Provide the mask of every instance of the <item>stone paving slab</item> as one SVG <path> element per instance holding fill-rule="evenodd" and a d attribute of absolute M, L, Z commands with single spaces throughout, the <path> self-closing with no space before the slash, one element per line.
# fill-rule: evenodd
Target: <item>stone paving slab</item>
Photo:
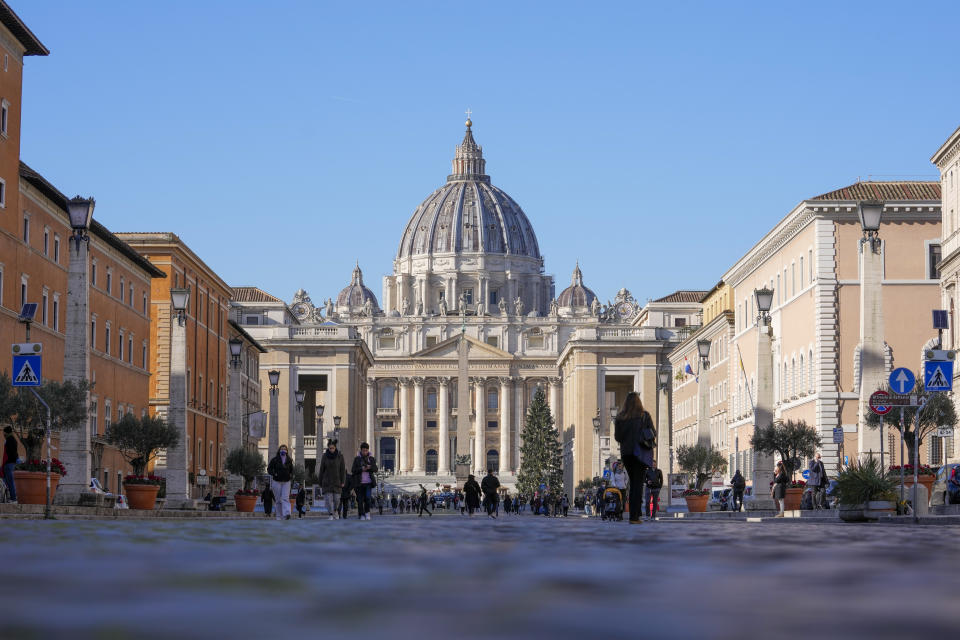
<path fill-rule="evenodd" d="M 633 525 L 582 518 L 502 517 L 498 519 L 401 515 L 362 521 L 235 519 L 57 521 L 9 520 L 2 523 L 7 559 L 0 587 L 4 638 L 271 638 L 307 634 L 311 637 L 466 638 L 791 638 L 903 638 L 956 632 L 956 594 L 960 588 L 959 527 L 829 526 L 797 519 L 789 529 L 767 523 L 664 521 Z"/>

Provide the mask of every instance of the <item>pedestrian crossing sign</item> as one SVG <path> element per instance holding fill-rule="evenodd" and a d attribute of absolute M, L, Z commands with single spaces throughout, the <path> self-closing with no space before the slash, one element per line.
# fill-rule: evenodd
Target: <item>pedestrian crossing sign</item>
<path fill-rule="evenodd" d="M 953 369 L 954 362 L 949 360 L 944 361 L 930 360 L 924 361 L 924 378 L 926 391 L 952 391 Z"/>
<path fill-rule="evenodd" d="M 13 381 L 12 383 L 14 387 L 37 387 L 41 386 L 42 374 L 42 356 L 38 354 L 13 355 Z"/>

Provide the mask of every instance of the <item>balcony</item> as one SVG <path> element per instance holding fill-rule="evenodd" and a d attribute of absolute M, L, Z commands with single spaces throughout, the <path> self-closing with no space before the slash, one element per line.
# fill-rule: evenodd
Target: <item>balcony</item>
<path fill-rule="evenodd" d="M 394 418 L 399 417 L 399 409 L 390 407 L 382 407 L 376 409 L 376 416 L 379 418 Z"/>
<path fill-rule="evenodd" d="M 305 435 L 304 438 L 304 445 L 305 449 L 315 449 L 317 445 L 317 435 Z"/>

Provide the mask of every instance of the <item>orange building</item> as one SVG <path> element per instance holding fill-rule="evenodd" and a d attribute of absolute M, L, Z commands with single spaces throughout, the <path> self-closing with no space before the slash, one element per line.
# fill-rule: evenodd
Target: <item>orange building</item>
<path fill-rule="evenodd" d="M 0 48 L 3 56 L 0 71 L 0 247 L 0 334 L 10 342 L 24 342 L 26 329 L 17 320 L 23 302 L 35 302 L 39 305 L 31 330 L 31 341 L 44 343 L 44 379 L 63 380 L 68 272 L 72 254 L 71 232 L 64 194 L 19 159 L 23 55 L 47 55 L 47 51 L 6 4 L 0 0 Z M 131 469 L 119 452 L 105 443 L 103 436 L 108 425 L 126 413 L 141 414 L 147 412 L 149 381 L 149 341 L 151 280 L 165 275 L 94 219 L 89 232 L 90 274 L 90 369 L 87 376 L 92 383 L 90 422 L 92 463 L 91 471 L 107 490 L 120 492 L 122 479 Z"/>
<path fill-rule="evenodd" d="M 175 319 L 170 296 L 170 288 L 189 288 L 191 293 L 186 314 L 187 351 L 186 355 L 188 467 L 195 497 L 202 496 L 211 485 L 204 487 L 197 483 L 197 477 L 204 474 L 211 478 L 225 477 L 223 465 L 227 417 L 227 392 L 230 329 L 228 325 L 231 293 L 230 287 L 211 269 L 174 233 L 117 233 L 119 238 L 134 248 L 168 277 L 154 280 L 151 298 L 150 370 L 153 374 L 150 386 L 150 407 L 153 414 L 165 415 L 170 401 L 171 323 Z M 165 457 L 157 459 L 157 469 L 165 468 Z"/>

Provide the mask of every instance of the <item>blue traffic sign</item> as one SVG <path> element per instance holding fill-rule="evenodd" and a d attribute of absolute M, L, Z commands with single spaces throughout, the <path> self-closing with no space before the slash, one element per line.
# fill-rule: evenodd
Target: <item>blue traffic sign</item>
<path fill-rule="evenodd" d="M 893 370 L 890 375 L 888 380 L 890 388 L 894 393 L 901 394 L 907 394 L 913 392 L 915 385 L 915 377 L 912 371 L 904 367 L 900 367 Z"/>
<path fill-rule="evenodd" d="M 41 386 L 42 374 L 42 356 L 38 354 L 13 355 L 13 378 L 12 385 L 15 387 L 37 387 Z"/>
<path fill-rule="evenodd" d="M 924 362 L 924 378 L 926 391 L 948 391 L 952 390 L 953 371 L 953 361 L 947 360 L 942 361 L 936 360 L 928 360 Z"/>
<path fill-rule="evenodd" d="M 801 475 L 805 480 L 809 479 L 810 475 L 810 471 L 808 470 L 804 470 Z"/>

